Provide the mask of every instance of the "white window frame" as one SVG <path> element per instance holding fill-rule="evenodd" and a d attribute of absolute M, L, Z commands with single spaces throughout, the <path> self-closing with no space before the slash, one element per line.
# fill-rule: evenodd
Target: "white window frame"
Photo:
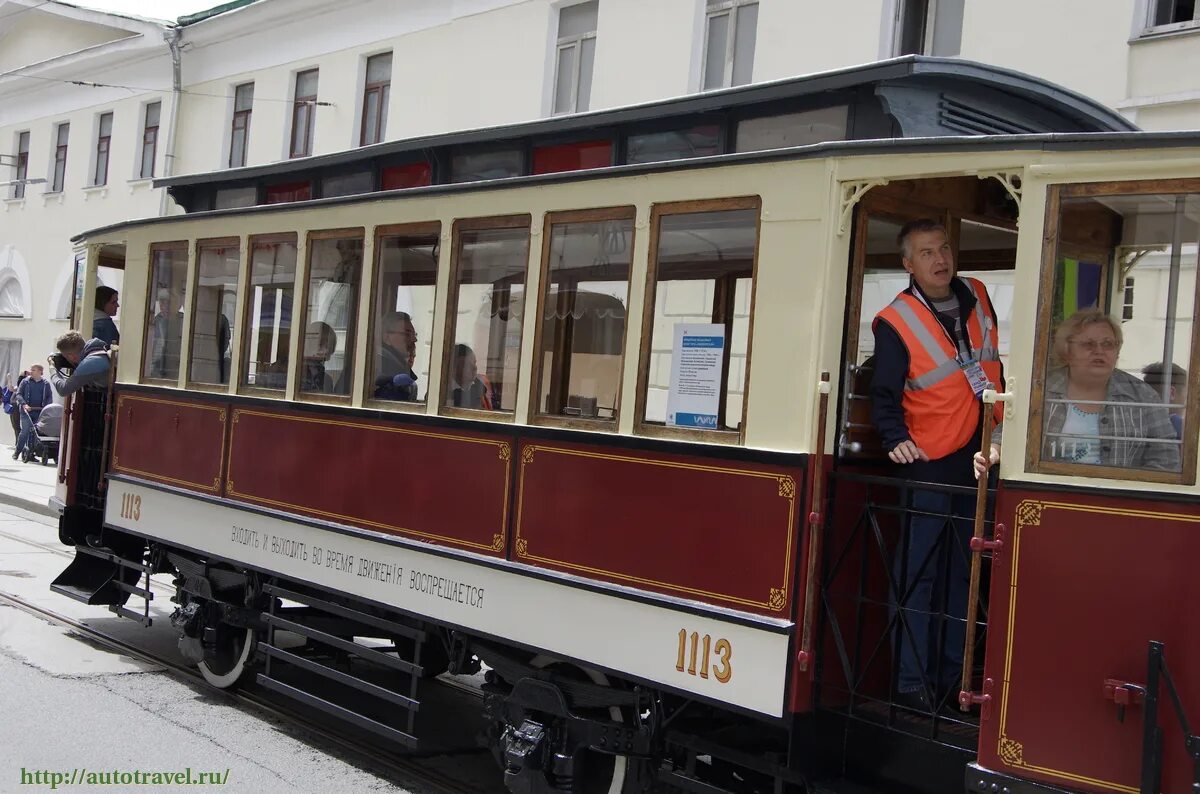
<path fill-rule="evenodd" d="M 760 4 L 760 0 L 722 0 L 718 4 L 705 1 L 705 20 L 702 35 L 702 49 L 700 63 L 700 90 L 716 90 L 732 87 L 734 65 L 736 56 L 735 47 L 737 36 L 737 10 L 741 7 Z M 707 74 L 709 31 L 712 18 L 728 14 L 729 22 L 727 29 L 724 64 L 721 85 L 705 89 Z"/>
<path fill-rule="evenodd" d="M 895 0 L 892 18 L 892 27 L 890 57 L 904 57 L 901 51 L 903 32 L 903 17 L 908 0 Z M 937 6 L 938 0 L 927 0 L 921 49 L 918 55 L 926 55 L 932 52 L 937 15 Z"/>
<path fill-rule="evenodd" d="M 1180 32 L 1186 32 L 1200 29 L 1200 3 L 1197 3 L 1193 11 L 1193 19 L 1156 25 L 1155 17 L 1157 0 L 1140 0 L 1136 19 L 1142 24 L 1135 26 L 1135 38 L 1139 36 L 1155 36 Z"/>
<path fill-rule="evenodd" d="M 555 58 L 552 83 L 551 87 L 550 108 L 552 115 L 566 115 L 578 112 L 580 79 L 582 75 L 582 50 L 584 40 L 596 40 L 597 32 L 594 28 L 589 32 L 573 36 L 565 36 L 556 38 Z M 576 49 L 573 70 L 571 77 L 571 95 L 568 109 L 559 110 L 555 107 L 563 52 L 572 48 Z M 560 16 L 563 9 L 569 5 L 559 9 Z"/>

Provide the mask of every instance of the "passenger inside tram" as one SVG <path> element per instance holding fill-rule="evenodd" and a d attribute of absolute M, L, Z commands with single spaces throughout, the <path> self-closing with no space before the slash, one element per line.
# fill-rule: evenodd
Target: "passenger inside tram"
<path fill-rule="evenodd" d="M 1142 371 L 1143 380 L 1154 389 L 1170 403 L 1170 420 L 1175 429 L 1177 437 L 1182 439 L 1183 424 L 1185 416 L 1185 406 L 1182 399 L 1186 393 L 1188 377 L 1188 371 L 1176 364 L 1170 364 L 1170 377 L 1166 377 L 1167 367 L 1161 362 L 1155 362 L 1144 367 Z"/>
<path fill-rule="evenodd" d="M 490 383 L 484 374 L 478 372 L 477 359 L 473 350 L 465 344 L 456 344 L 453 353 L 451 371 L 451 382 L 449 386 L 450 404 L 456 407 L 484 410 L 491 410 L 497 402 Z"/>
<path fill-rule="evenodd" d="M 305 392 L 326 393 L 334 393 L 334 380 L 326 370 L 326 364 L 332 355 L 337 345 L 337 336 L 332 326 L 320 321 L 316 321 L 309 324 L 306 330 L 304 343 L 303 366 L 301 377 L 301 390 Z"/>
<path fill-rule="evenodd" d="M 417 401 L 417 377 L 413 370 L 416 357 L 417 334 L 409 314 L 401 311 L 393 311 L 384 315 L 381 321 L 381 342 L 375 364 L 374 397 L 378 399 L 405 401 Z"/>

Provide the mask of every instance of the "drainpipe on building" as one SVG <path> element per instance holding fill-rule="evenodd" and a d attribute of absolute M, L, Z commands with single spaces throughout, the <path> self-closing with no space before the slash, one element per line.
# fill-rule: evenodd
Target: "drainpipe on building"
<path fill-rule="evenodd" d="M 182 95 L 182 83 L 181 76 L 182 28 L 174 27 L 163 34 L 170 51 L 172 63 L 173 94 L 165 149 L 163 177 L 171 177 L 174 172 L 176 130 L 179 114 L 179 107 Z M 166 189 L 162 189 L 160 200 L 160 216 L 167 215 L 169 196 Z"/>

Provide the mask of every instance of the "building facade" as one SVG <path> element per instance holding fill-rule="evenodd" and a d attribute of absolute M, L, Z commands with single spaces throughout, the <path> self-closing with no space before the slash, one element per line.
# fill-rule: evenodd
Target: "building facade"
<path fill-rule="evenodd" d="M 429 135 L 629 105 L 852 66 L 912 53 L 965 58 L 1033 74 L 1114 107 L 1145 130 L 1200 127 L 1200 5 L 1180 0 L 1083 0 L 987 2 L 980 0 L 607 0 L 357 0 L 333 4 L 311 0 L 236 2 L 171 23 L 137 19 L 39 0 L 3 0 L 0 4 L 0 271 L 0 375 L 16 371 L 49 353 L 54 337 L 65 329 L 75 288 L 72 235 L 119 220 L 178 211 L 153 178 L 259 165 Z M 268 202 L 308 197 L 283 185 Z M 101 282 L 120 288 L 120 272 L 103 270 Z M 228 207 L 264 199 L 250 194 L 230 197 Z M 146 307 L 126 307 L 125 315 L 140 321 Z"/>

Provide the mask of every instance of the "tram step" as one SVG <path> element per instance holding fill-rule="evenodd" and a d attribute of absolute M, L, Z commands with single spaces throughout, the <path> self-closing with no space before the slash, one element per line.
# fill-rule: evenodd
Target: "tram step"
<path fill-rule="evenodd" d="M 49 586 L 52 591 L 89 605 L 123 606 L 132 594 L 152 598 L 148 591 L 135 586 L 146 569 L 144 565 L 79 545 L 76 556 L 68 566 Z"/>

